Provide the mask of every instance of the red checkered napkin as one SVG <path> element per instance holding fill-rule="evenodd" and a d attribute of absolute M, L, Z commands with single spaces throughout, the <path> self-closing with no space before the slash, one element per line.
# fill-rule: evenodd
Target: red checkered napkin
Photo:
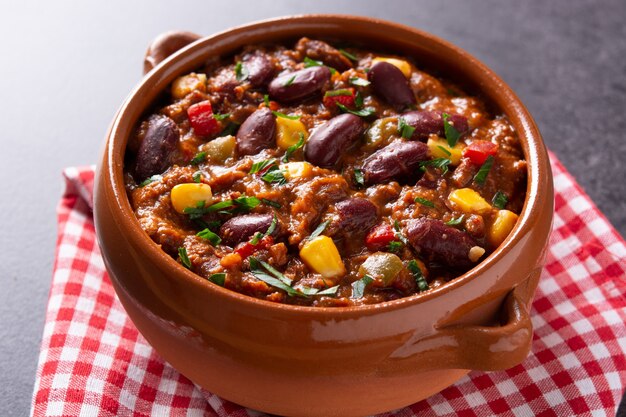
<path fill-rule="evenodd" d="M 547 264 L 539 285 L 531 314 L 535 330 L 532 352 L 522 364 L 507 371 L 490 373 L 474 372 L 440 393 L 387 416 L 614 416 L 626 383 L 626 244 L 557 160 L 552 157 L 556 195 L 556 211 Z M 93 168 L 70 168 L 65 171 L 67 189 L 58 208 L 59 226 L 56 259 L 32 404 L 32 416 L 112 416 L 119 415 L 258 416 L 262 414 L 235 405 L 197 387 L 168 364 L 150 347 L 128 318 L 115 294 L 105 270 L 96 242 L 90 205 L 92 200 Z"/>

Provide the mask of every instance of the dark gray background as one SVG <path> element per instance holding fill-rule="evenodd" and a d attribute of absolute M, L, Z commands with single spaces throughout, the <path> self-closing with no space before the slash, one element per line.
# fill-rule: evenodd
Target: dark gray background
<path fill-rule="evenodd" d="M 549 147 L 556 153 L 623 236 L 626 232 L 625 142 L 626 120 L 626 3 L 622 0 L 598 1 L 430 1 L 308 1 L 266 0 L 154 2 L 145 0 L 139 1 L 7 3 L 3 0 L 0 15 L 1 58 L 0 63 L 0 176 L 2 180 L 0 242 L 3 267 L 0 274 L 0 416 L 24 415 L 28 413 L 52 268 L 56 234 L 55 207 L 62 191 L 61 169 L 66 166 L 95 163 L 108 125 L 125 96 L 140 79 L 144 49 L 155 35 L 170 29 L 184 29 L 205 35 L 254 20 L 290 14 L 321 12 L 367 15 L 391 20 L 431 32 L 469 51 L 497 72 L 519 95 L 535 118 Z"/>

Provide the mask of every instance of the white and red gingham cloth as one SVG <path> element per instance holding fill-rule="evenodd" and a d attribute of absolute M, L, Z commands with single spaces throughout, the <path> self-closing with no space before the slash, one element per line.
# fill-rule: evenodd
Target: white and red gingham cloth
<path fill-rule="evenodd" d="M 547 263 L 539 284 L 531 314 L 535 331 L 531 354 L 522 364 L 506 371 L 489 373 L 473 372 L 439 394 L 386 416 L 614 416 L 626 383 L 626 244 L 558 161 L 552 155 L 552 165 L 556 190 L 556 210 Z M 199 388 L 164 361 L 141 336 L 126 314 L 115 294 L 104 267 L 96 241 L 90 205 L 92 200 L 93 168 L 69 168 L 64 172 L 68 187 L 58 208 L 58 239 L 55 265 L 32 404 L 32 416 L 162 416 L 171 415 L 202 416 L 260 416 L 264 414 L 240 407 Z"/>

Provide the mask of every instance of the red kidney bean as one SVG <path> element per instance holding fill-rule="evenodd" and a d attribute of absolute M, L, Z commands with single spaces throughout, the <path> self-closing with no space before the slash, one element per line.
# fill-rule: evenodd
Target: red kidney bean
<path fill-rule="evenodd" d="M 360 138 L 364 130 L 364 126 L 363 122 L 359 117 L 349 113 L 345 113 L 337 116 L 331 119 L 316 129 L 311 135 L 307 141 L 304 149 L 305 159 L 310 162 L 318 166 L 328 168 L 334 167 L 340 160 L 345 151 Z"/>
<path fill-rule="evenodd" d="M 375 224 L 378 218 L 377 208 L 369 199 L 355 197 L 339 202 L 335 205 L 339 219 L 336 227 L 341 230 L 353 232 L 356 231 L 360 231 L 365 232 Z"/>
<path fill-rule="evenodd" d="M 456 268 L 465 268 L 474 264 L 468 256 L 471 248 L 478 244 L 467 234 L 446 224 L 440 220 L 426 217 L 422 217 L 408 222 L 406 229 L 406 235 L 411 245 L 417 252 L 445 265 Z"/>
<path fill-rule="evenodd" d="M 222 225 L 220 229 L 220 234 L 223 244 L 233 247 L 238 243 L 246 241 L 257 232 L 264 233 L 267 231 L 271 224 L 274 216 L 270 214 L 248 214 L 231 218 Z"/>
<path fill-rule="evenodd" d="M 278 101 L 287 102 L 292 102 L 297 100 L 301 100 L 320 92 L 326 82 L 330 79 L 331 73 L 327 67 L 323 66 L 316 66 L 292 72 L 281 74 L 270 82 L 268 89 L 270 97 Z"/>
<path fill-rule="evenodd" d="M 397 141 L 377 151 L 365 159 L 362 169 L 364 174 L 364 178 L 367 185 L 390 182 L 391 180 L 404 181 L 409 181 L 418 177 L 422 173 L 419 169 L 419 163 L 428 159 L 427 153 L 429 148 L 422 142 L 413 142 Z"/>
<path fill-rule="evenodd" d="M 252 155 L 256 154 L 262 150 L 274 146 L 275 138 L 276 123 L 275 118 L 270 109 L 266 108 L 262 108 L 251 114 L 240 126 L 236 136 L 237 149 L 240 155 Z"/>
<path fill-rule="evenodd" d="M 393 65 L 383 61 L 373 65 L 368 73 L 368 78 L 372 85 L 373 91 L 391 105 L 404 106 L 412 105 L 416 104 L 416 99 L 407 79 L 399 68 Z"/>
<path fill-rule="evenodd" d="M 267 85 L 274 75 L 275 69 L 270 59 L 264 54 L 247 55 L 243 60 L 243 64 L 246 68 L 248 72 L 248 81 L 255 87 L 261 87 Z"/>
<path fill-rule="evenodd" d="M 136 160 L 135 172 L 137 177 L 136 179 L 140 181 L 153 175 L 163 173 L 169 166 L 169 161 L 170 155 L 176 148 L 180 135 L 176 123 L 167 116 L 159 115 L 152 115 L 148 121 L 148 127 L 144 138 L 139 147 Z"/>
<path fill-rule="evenodd" d="M 441 111 L 411 111 L 405 113 L 401 116 L 405 123 L 409 125 L 415 129 L 410 139 L 419 140 L 427 139 L 430 134 L 444 135 L 444 124 Z M 450 114 L 448 120 L 462 135 L 468 131 L 468 123 L 466 117 L 456 114 Z"/>

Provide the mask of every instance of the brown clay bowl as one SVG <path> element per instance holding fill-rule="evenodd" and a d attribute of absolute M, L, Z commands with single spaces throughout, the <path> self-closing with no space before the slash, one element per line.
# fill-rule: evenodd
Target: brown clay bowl
<path fill-rule="evenodd" d="M 553 214 L 553 189 L 548 157 L 538 129 L 522 103 L 502 80 L 468 53 L 430 34 L 389 22 L 354 16 L 313 15 L 280 18 L 246 25 L 198 40 L 170 56 L 148 73 L 122 105 L 111 126 L 97 173 L 95 215 L 97 232 L 104 259 L 117 294 L 139 331 L 169 363 L 198 385 L 226 399 L 251 408 L 282 415 L 299 416 L 359 416 L 393 410 L 424 399 L 453 383 L 471 370 L 502 370 L 518 364 L 527 356 L 533 334 L 528 311 L 542 266 Z M 139 118 L 175 77 L 200 67 L 209 57 L 232 53 L 244 45 L 294 39 L 304 35 L 358 42 L 369 48 L 407 55 L 487 101 L 494 112 L 506 114 L 521 138 L 529 168 L 527 200 L 516 227 L 501 247 L 468 273 L 432 291 L 382 304 L 347 308 L 317 308 L 276 304 L 252 298 L 218 287 L 185 269 L 162 251 L 139 227 L 124 189 L 123 160 L 126 143 Z M 174 51 L 194 39 L 193 35 L 167 34 L 152 45 L 146 64 L 147 70 Z"/>

